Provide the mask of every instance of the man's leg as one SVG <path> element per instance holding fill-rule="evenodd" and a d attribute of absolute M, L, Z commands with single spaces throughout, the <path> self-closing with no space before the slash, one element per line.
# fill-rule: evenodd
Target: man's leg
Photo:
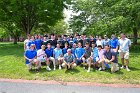
<path fill-rule="evenodd" d="M 39 60 L 35 59 L 34 58 L 33 62 L 35 65 L 35 69 L 38 73 L 39 69 Z"/>
<path fill-rule="evenodd" d="M 50 66 L 50 63 L 49 58 L 46 58 L 45 60 L 46 62 L 46 66 L 47 64 L 46 70 L 50 71 L 51 70 L 49 66 Z"/>
<path fill-rule="evenodd" d="M 88 71 L 86 72 L 90 72 L 90 70 L 92 59 L 90 58 L 87 59 L 88 67 Z"/>
<path fill-rule="evenodd" d="M 124 68 L 124 53 L 122 52 L 120 52 L 120 56 L 122 65 L 121 69 Z"/>
<path fill-rule="evenodd" d="M 76 63 L 72 64 L 71 63 L 71 67 L 73 70 L 76 66 Z"/>
<path fill-rule="evenodd" d="M 83 68 L 85 69 L 86 60 L 83 56 L 82 60 L 83 64 Z"/>
<path fill-rule="evenodd" d="M 62 65 L 62 67 L 66 68 L 67 66 L 66 62 L 63 62 Z"/>
<path fill-rule="evenodd" d="M 126 70 L 129 71 L 131 70 L 128 68 L 129 62 L 129 52 L 126 52 L 124 56 L 124 57 L 126 61 Z"/>
<path fill-rule="evenodd" d="M 54 70 L 56 69 L 56 65 L 55 60 L 53 57 L 48 58 L 53 62 Z"/>

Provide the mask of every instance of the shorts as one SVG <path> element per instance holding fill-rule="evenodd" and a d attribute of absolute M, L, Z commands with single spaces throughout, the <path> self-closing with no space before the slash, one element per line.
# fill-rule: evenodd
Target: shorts
<path fill-rule="evenodd" d="M 38 62 L 46 62 L 46 58 L 40 58 L 36 60 L 40 61 Z"/>
<path fill-rule="evenodd" d="M 120 58 L 130 59 L 129 58 L 129 52 L 120 52 Z"/>

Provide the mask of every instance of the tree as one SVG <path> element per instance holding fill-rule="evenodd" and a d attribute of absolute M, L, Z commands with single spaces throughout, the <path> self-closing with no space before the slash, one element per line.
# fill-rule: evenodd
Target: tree
<path fill-rule="evenodd" d="M 130 33 L 128 32 L 133 32 L 134 38 L 133 43 L 136 44 L 137 44 L 137 34 L 140 29 L 140 9 L 140 1 L 138 0 L 76 0 L 78 1 L 74 2 L 73 7 L 74 11 L 78 13 L 80 11 L 81 11 L 80 15 L 77 16 L 78 21 L 79 19 L 80 18 L 85 17 L 85 19 L 80 19 L 80 22 L 85 25 L 83 26 L 81 24 L 81 28 L 84 27 L 86 28 L 85 31 L 86 33 L 101 34 L 108 34 L 108 35 L 113 33 L 120 34 L 121 32 Z M 85 24 L 85 21 L 83 20 L 92 20 Z M 78 24 L 79 20 L 78 22 L 74 21 L 75 22 Z M 81 14 L 84 13 L 85 15 Z"/>
<path fill-rule="evenodd" d="M 51 26 L 53 25 L 59 20 L 63 18 L 63 8 L 67 6 L 63 3 L 67 0 L 0 0 L 0 22 L 5 22 L 10 20 L 11 22 L 15 24 L 15 26 L 26 34 L 26 35 L 31 33 L 32 29 L 39 26 L 39 23 L 43 23 L 47 25 L 47 26 Z"/>

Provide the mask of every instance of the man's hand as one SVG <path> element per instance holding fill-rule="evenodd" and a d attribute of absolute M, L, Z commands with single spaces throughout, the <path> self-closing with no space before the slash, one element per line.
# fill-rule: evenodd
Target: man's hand
<path fill-rule="evenodd" d="M 33 60 L 34 59 L 29 59 L 29 62 L 32 62 Z"/>

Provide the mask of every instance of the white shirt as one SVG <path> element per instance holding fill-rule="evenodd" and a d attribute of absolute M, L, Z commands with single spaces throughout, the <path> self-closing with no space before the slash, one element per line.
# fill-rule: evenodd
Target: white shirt
<path fill-rule="evenodd" d="M 37 51 L 37 59 L 43 59 L 46 55 L 44 50 L 40 49 Z"/>
<path fill-rule="evenodd" d="M 100 45 L 103 47 L 103 41 L 101 40 L 97 40 L 96 43 L 97 46 Z"/>
<path fill-rule="evenodd" d="M 31 41 L 28 39 L 27 38 L 24 42 L 24 43 L 26 47 L 25 46 L 26 50 L 29 49 L 28 43 Z"/>
<path fill-rule="evenodd" d="M 130 39 L 126 38 L 122 39 L 120 39 L 119 42 L 119 51 L 122 52 L 129 52 L 129 47 L 131 44 L 131 43 Z"/>

